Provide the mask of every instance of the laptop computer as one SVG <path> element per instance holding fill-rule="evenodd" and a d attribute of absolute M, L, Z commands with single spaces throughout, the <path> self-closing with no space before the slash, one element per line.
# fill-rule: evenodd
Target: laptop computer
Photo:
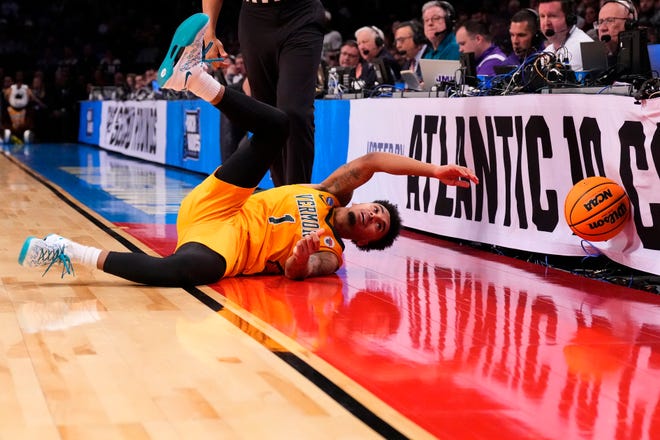
<path fill-rule="evenodd" d="M 582 60 L 582 70 L 594 73 L 600 73 L 608 68 L 607 49 L 604 43 L 600 41 L 592 41 L 588 42 L 580 42 L 580 49 Z"/>
<path fill-rule="evenodd" d="M 660 76 L 660 44 L 648 44 L 647 46 L 650 64 L 651 70 L 654 77 Z"/>
<path fill-rule="evenodd" d="M 460 83 L 461 64 L 459 60 L 448 60 L 420 59 L 420 67 L 424 84 L 423 85 L 423 91 L 429 91 L 435 85 L 445 82 L 455 82 Z"/>

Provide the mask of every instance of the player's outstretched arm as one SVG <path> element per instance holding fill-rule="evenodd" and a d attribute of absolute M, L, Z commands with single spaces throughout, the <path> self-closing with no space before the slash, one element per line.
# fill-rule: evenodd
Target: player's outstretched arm
<path fill-rule="evenodd" d="M 457 165 L 439 165 L 423 162 L 404 156 L 389 153 L 373 152 L 355 159 L 337 169 L 321 183 L 313 186 L 334 194 L 343 206 L 349 203 L 354 190 L 365 183 L 377 172 L 383 172 L 394 175 L 411 175 L 438 178 L 443 184 L 464 187 L 468 187 L 471 182 L 477 184 L 479 180 L 471 169 Z"/>

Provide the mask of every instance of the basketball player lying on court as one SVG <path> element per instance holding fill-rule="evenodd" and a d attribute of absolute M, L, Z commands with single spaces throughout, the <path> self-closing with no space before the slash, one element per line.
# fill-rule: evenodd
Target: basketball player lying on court
<path fill-rule="evenodd" d="M 108 251 L 82 245 L 55 234 L 43 238 L 27 237 L 19 256 L 19 263 L 25 266 L 50 268 L 54 264 L 63 263 L 62 275 L 71 273 L 72 263 L 84 264 L 137 283 L 160 286 L 188 286 L 215 283 L 223 277 L 263 273 L 282 273 L 289 278 L 297 279 L 334 273 L 342 265 L 343 239 L 350 239 L 363 250 L 382 249 L 390 246 L 399 233 L 400 221 L 397 207 L 386 201 L 348 205 L 353 190 L 368 181 L 375 172 L 433 177 L 448 185 L 466 187 L 479 181 L 472 171 L 462 166 L 428 164 L 410 158 L 384 153 L 369 153 L 342 166 L 319 184 L 289 185 L 255 193 L 255 189 L 269 168 L 271 161 L 282 152 L 274 149 L 270 145 L 285 145 L 280 141 L 288 135 L 288 119 L 283 112 L 223 86 L 207 73 L 202 60 L 203 37 L 208 17 L 197 13 L 185 21 L 178 28 L 167 56 L 158 73 L 162 87 L 177 90 L 186 89 L 213 104 L 233 121 L 253 133 L 252 138 L 183 199 L 177 218 L 178 243 L 174 254 L 161 258 L 138 253 Z M 181 56 L 176 58 L 177 47 L 185 48 Z"/>

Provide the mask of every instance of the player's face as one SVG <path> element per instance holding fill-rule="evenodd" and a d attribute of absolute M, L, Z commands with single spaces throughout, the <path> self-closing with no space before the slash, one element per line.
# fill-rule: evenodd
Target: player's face
<path fill-rule="evenodd" d="M 384 237 L 389 229 L 390 223 L 389 211 L 383 205 L 376 203 L 361 203 L 352 205 L 348 209 L 348 219 L 353 232 L 353 239 L 359 245 L 364 245 L 370 242 L 376 241 Z"/>

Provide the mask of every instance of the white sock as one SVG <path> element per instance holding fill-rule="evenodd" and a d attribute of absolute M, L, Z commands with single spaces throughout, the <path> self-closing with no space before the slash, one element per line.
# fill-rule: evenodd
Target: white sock
<path fill-rule="evenodd" d="M 89 266 L 96 267 L 99 256 L 103 250 L 92 247 L 83 245 L 70 241 L 66 244 L 66 253 L 73 262 L 81 263 L 84 265 Z"/>
<path fill-rule="evenodd" d="M 189 83 L 188 90 L 200 98 L 208 102 L 210 102 L 214 100 L 220 91 L 222 86 L 215 78 L 206 72 L 202 72 L 201 75 L 191 78 Z"/>

